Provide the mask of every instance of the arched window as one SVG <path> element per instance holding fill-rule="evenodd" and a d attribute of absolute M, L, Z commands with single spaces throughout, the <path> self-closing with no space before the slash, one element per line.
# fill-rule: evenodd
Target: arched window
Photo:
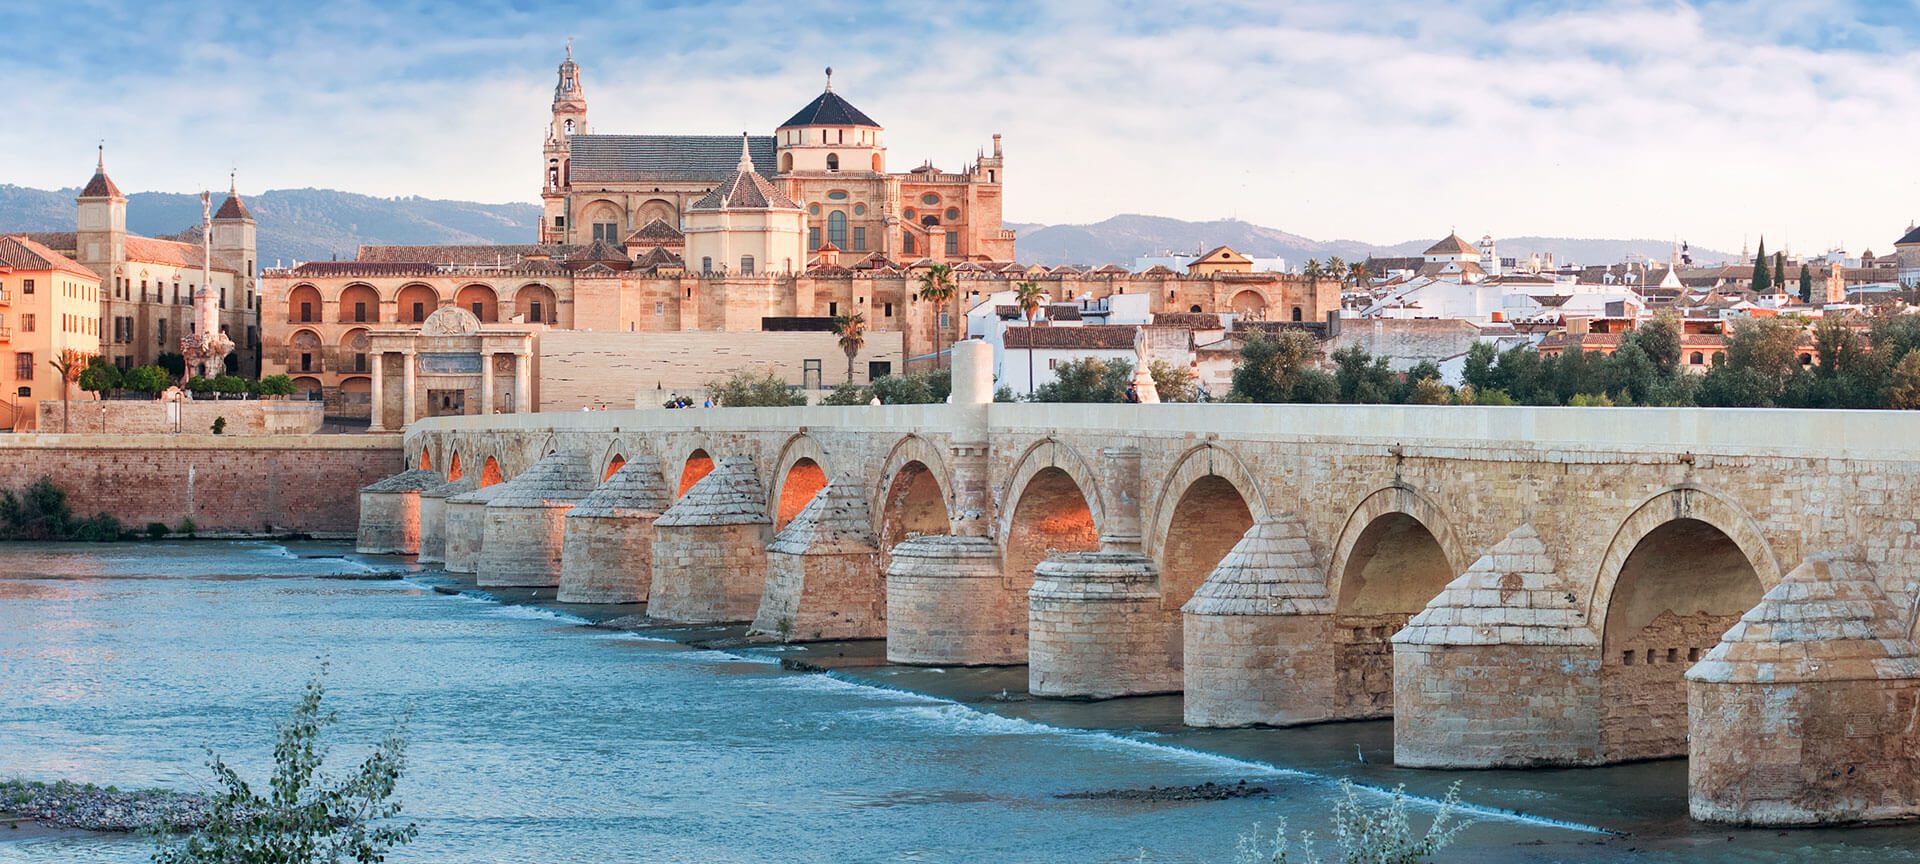
<path fill-rule="evenodd" d="M 780 171 L 787 174 L 793 170 L 793 157 L 791 153 L 782 154 Z"/>
<path fill-rule="evenodd" d="M 1302 309 L 1296 305 L 1291 311 L 1292 321 L 1297 322 L 1302 322 Z"/>
<path fill-rule="evenodd" d="M 1189 312 L 1194 313 L 1202 313 L 1202 308 L 1198 305 L 1191 305 L 1189 311 Z"/>
<path fill-rule="evenodd" d="M 847 217 L 845 211 L 835 210 L 828 213 L 828 241 L 836 246 L 843 249 L 847 248 Z"/>
<path fill-rule="evenodd" d="M 1808 353 L 1799 354 L 1799 361 L 1802 366 L 1809 366 L 1813 364 L 1814 360 L 1812 355 Z"/>
<path fill-rule="evenodd" d="M 837 154 L 829 153 L 826 158 L 827 171 L 837 171 L 839 168 L 839 160 Z"/>
<path fill-rule="evenodd" d="M 571 136 L 575 130 L 575 122 L 572 118 L 565 121 L 565 134 Z"/>
<path fill-rule="evenodd" d="M 1702 365 L 1705 363 L 1703 352 L 1695 351 L 1690 355 L 1690 363 L 1693 365 Z"/>
<path fill-rule="evenodd" d="M 752 255 L 741 256 L 740 265 L 740 271 L 742 275 L 754 275 L 755 271 L 755 259 Z"/>

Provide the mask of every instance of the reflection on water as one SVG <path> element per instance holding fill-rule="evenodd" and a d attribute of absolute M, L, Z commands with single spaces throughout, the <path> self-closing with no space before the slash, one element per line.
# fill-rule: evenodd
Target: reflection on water
<path fill-rule="evenodd" d="M 1391 763 L 1376 724 L 1344 724 L 1324 730 L 1180 731 L 1178 699 L 992 703 L 993 714 L 933 696 L 828 676 L 786 673 L 767 657 L 748 658 L 579 626 L 574 617 L 435 594 L 418 581 L 360 582 L 321 579 L 394 567 L 388 560 L 300 557 L 339 548 L 196 543 L 171 546 L 0 548 L 0 775 L 136 786 L 204 787 L 204 744 L 258 775 L 268 763 L 271 726 L 323 662 L 347 760 L 410 710 L 411 764 L 400 793 L 421 837 L 391 860 L 484 862 L 1227 861 L 1240 832 L 1279 816 L 1321 831 L 1333 774 L 1347 773 L 1357 733 L 1372 762 Z M 1509 819 L 1475 826 L 1456 861 L 1614 861 L 1638 843 Z M 1244 780 L 1270 786 L 1272 798 L 1186 803 L 1056 799 L 1066 792 Z M 0 861 L 136 862 L 149 854 L 138 840 L 93 838 L 0 844 Z M 930 681 L 980 699 L 1007 688 L 1008 670 L 880 670 L 867 678 L 917 689 Z M 1789 860 L 1813 847 L 1829 860 L 1847 860 L 1827 834 L 1803 832 L 1767 845 L 1742 836 L 1737 860 Z M 1686 860 L 1730 853 L 1686 833 L 1653 845 L 1653 860 Z M 1850 833 L 1849 838 L 1882 861 L 1915 833 Z M 1501 806 L 1523 806 L 1528 775 L 1505 771 L 1514 779 L 1488 784 Z M 1545 781 L 1572 789 L 1583 772 L 1544 772 Z M 1424 793 L 1456 775 L 1433 773 Z M 1062 729 L 1077 722 L 1121 731 Z"/>

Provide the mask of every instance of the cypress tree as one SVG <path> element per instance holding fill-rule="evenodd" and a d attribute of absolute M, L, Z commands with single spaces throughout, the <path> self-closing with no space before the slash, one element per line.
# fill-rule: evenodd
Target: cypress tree
<path fill-rule="evenodd" d="M 1801 268 L 1799 277 L 1800 285 L 1800 296 L 1803 303 L 1811 303 L 1812 293 L 1812 276 L 1809 267 L 1804 262 Z"/>
<path fill-rule="evenodd" d="M 1784 270 L 1784 252 L 1775 252 L 1773 276 L 1773 284 L 1784 290 L 1786 284 Z"/>
<path fill-rule="evenodd" d="M 1754 260 L 1754 268 L 1752 276 L 1752 290 L 1758 293 L 1767 293 L 1771 287 L 1771 274 L 1767 264 L 1767 257 L 1764 242 L 1764 236 L 1759 241 L 1759 248 Z"/>

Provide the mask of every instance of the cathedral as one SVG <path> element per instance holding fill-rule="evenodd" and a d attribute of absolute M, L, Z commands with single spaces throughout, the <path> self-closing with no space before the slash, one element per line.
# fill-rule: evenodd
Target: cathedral
<path fill-rule="evenodd" d="M 957 173 L 942 172 L 927 162 L 903 173 L 888 172 L 884 128 L 833 90 L 831 68 L 824 91 L 766 136 L 592 134 L 580 70 L 570 51 L 559 68 L 550 126 L 543 147 L 541 244 L 586 246 L 597 241 L 643 254 L 657 245 L 649 239 L 684 234 L 686 268 L 706 273 L 798 272 L 829 246 L 850 262 L 874 255 L 888 260 L 1013 261 L 1015 232 L 1002 228 L 1002 191 L 1005 180 L 1000 138 Z M 776 196 L 734 194 L 702 202 L 746 167 L 780 193 Z M 723 236 L 743 229 L 757 236 L 743 238 Z M 699 218 L 702 210 L 721 217 Z"/>

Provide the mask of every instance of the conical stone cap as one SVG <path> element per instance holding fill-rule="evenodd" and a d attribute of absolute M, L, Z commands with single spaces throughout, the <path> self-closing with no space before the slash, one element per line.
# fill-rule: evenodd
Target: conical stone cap
<path fill-rule="evenodd" d="M 1718 683 L 1785 683 L 1920 678 L 1920 652 L 1901 624 L 1906 616 L 1888 599 L 1866 564 L 1828 552 L 1809 556 L 1727 631 L 1720 643 L 1686 673 L 1687 680 Z"/>
<path fill-rule="evenodd" d="M 422 469 L 409 469 L 359 489 L 364 493 L 394 493 L 417 492 L 439 485 L 443 482 L 441 477 L 434 471 Z"/>
<path fill-rule="evenodd" d="M 572 504 L 585 497 L 597 484 L 589 467 L 586 452 L 578 450 L 562 450 L 547 455 L 526 470 L 503 485 L 504 491 L 490 502 L 489 506 L 512 507 L 547 507 Z"/>
<path fill-rule="evenodd" d="M 1312 550 L 1305 525 L 1296 514 L 1287 514 L 1258 523 L 1249 529 L 1209 575 L 1181 610 L 1186 614 L 1209 615 L 1308 615 L 1333 614 L 1336 604 L 1327 592 L 1323 571 Z"/>
<path fill-rule="evenodd" d="M 667 484 L 662 473 L 660 459 L 643 457 L 628 462 L 584 498 L 568 513 L 569 517 L 640 518 L 662 514 L 672 505 L 673 491 Z"/>
<path fill-rule="evenodd" d="M 507 484 L 499 483 L 489 486 L 473 488 L 469 491 L 448 498 L 446 503 L 450 505 L 463 504 L 470 504 L 487 505 L 496 498 L 507 493 Z"/>
<path fill-rule="evenodd" d="M 477 481 L 470 477 L 464 477 L 460 479 L 449 481 L 426 489 L 421 492 L 422 498 L 451 498 L 474 490 L 477 486 Z"/>
<path fill-rule="evenodd" d="M 858 487 L 853 483 L 832 482 L 816 494 L 805 507 L 768 545 L 767 551 L 799 555 L 860 554 L 878 552 L 878 544 L 873 532 L 868 504 Z"/>
<path fill-rule="evenodd" d="M 737 524 L 763 524 L 772 522 L 766 512 L 766 494 L 750 459 L 743 456 L 723 458 L 713 470 L 694 485 L 653 524 L 657 527 L 715 526 Z"/>
<path fill-rule="evenodd" d="M 1553 558 L 1530 524 L 1521 524 L 1455 579 L 1393 638 L 1394 643 L 1429 645 L 1523 645 L 1594 646 L 1599 642 L 1586 620 L 1580 594 L 1557 572 Z"/>

